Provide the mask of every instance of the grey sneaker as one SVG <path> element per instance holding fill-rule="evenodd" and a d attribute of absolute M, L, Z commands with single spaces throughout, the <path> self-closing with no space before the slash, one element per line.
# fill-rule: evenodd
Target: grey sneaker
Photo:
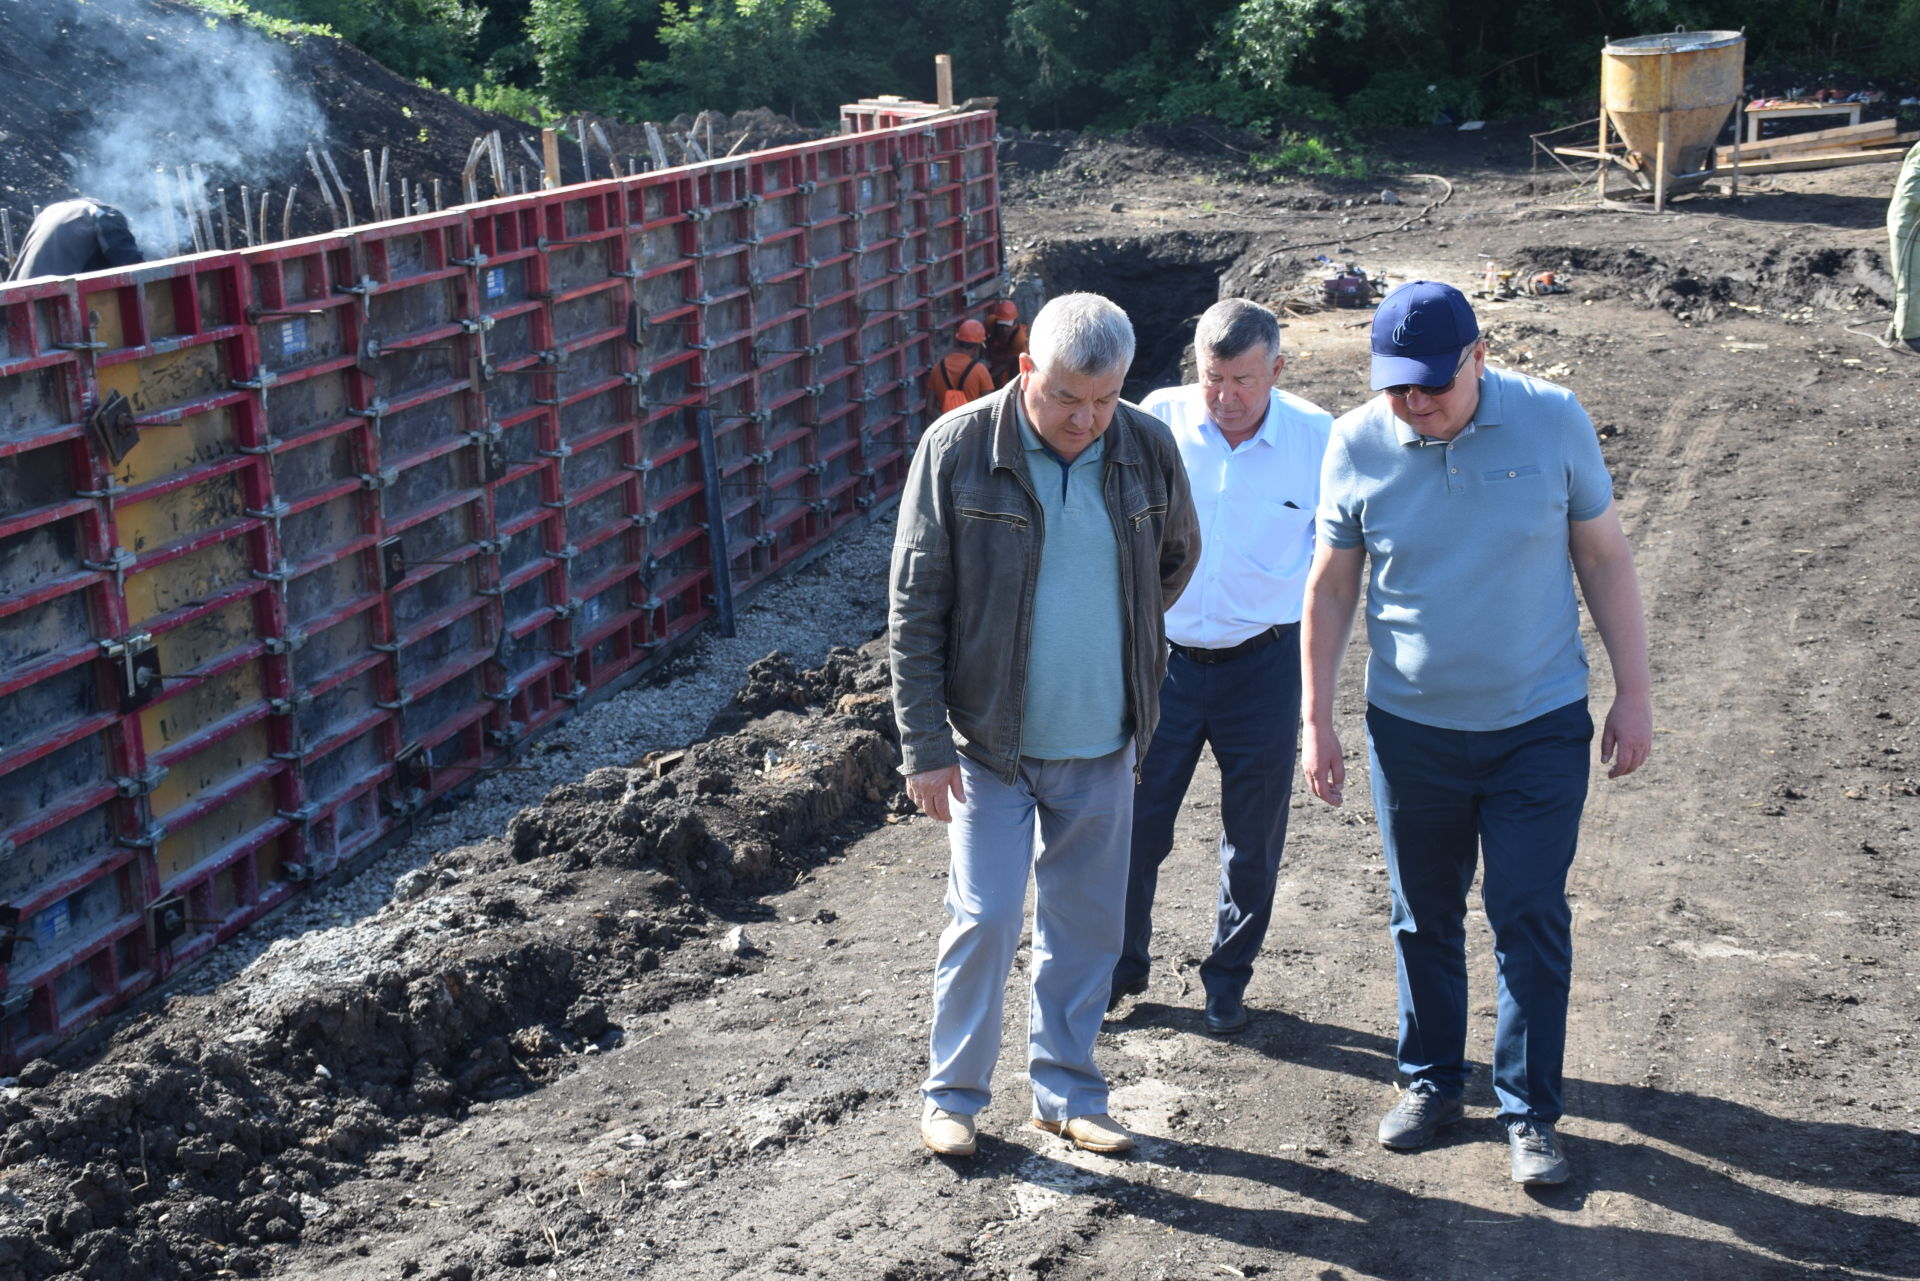
<path fill-rule="evenodd" d="M 1461 1095 L 1443 1095 L 1428 1081 L 1415 1081 L 1401 1096 L 1394 1106 L 1379 1122 L 1377 1133 L 1378 1142 L 1385 1147 L 1397 1150 L 1412 1150 L 1431 1143 L 1439 1128 L 1456 1123 L 1464 1118 L 1464 1103 Z"/>
<path fill-rule="evenodd" d="M 1520 1119 L 1507 1123 L 1511 1152 L 1511 1178 L 1513 1182 L 1529 1186 L 1559 1185 L 1566 1182 L 1570 1174 L 1569 1164 L 1558 1144 L 1552 1125 L 1527 1119 Z"/>

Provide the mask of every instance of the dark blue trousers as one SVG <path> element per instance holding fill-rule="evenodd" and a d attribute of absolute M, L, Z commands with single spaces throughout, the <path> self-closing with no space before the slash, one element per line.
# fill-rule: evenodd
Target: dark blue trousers
<path fill-rule="evenodd" d="M 1428 1080 L 1444 1094 L 1460 1094 L 1466 1085 L 1465 1043 L 1469 1016 L 1464 913 L 1477 861 L 1484 860 L 1482 899 L 1494 939 L 1498 1003 L 1492 1078 L 1502 1122 L 1522 1117 L 1553 1124 L 1562 1114 L 1562 1064 L 1571 969 L 1570 913 L 1564 894 L 1589 779 L 1592 724 L 1584 699 L 1509 729 L 1482 732 L 1442 729 L 1399 718 L 1370 705 L 1366 714 L 1374 801 L 1392 893 L 1391 929 L 1399 988 L 1399 1069 L 1412 1081 Z"/>
<path fill-rule="evenodd" d="M 1240 996 L 1247 984 L 1270 922 L 1275 882 L 1286 838 L 1301 698 L 1298 626 L 1291 626 L 1265 647 L 1219 664 L 1201 664 L 1172 654 L 1161 693 L 1160 722 L 1146 754 L 1135 799 L 1124 943 L 1114 974 L 1115 985 L 1144 979 L 1150 968 L 1151 919 L 1159 869 L 1170 852 L 1175 819 L 1204 746 L 1210 744 L 1221 771 L 1223 833 L 1219 841 L 1220 882 L 1212 950 L 1199 971 L 1208 995 Z"/>

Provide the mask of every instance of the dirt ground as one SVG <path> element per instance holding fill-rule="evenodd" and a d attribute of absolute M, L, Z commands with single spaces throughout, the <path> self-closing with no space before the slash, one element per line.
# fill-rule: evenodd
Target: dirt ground
<path fill-rule="evenodd" d="M 1567 1187 L 1528 1193 L 1510 1185 L 1484 1068 L 1495 1004 L 1483 917 L 1473 945 L 1476 998 L 1469 1122 L 1418 1154 L 1381 1150 L 1372 1127 L 1393 1096 L 1393 988 L 1384 872 L 1367 802 L 1357 652 L 1341 700 L 1351 800 L 1333 812 L 1297 790 L 1289 851 L 1246 1033 L 1208 1037 L 1195 973 L 1209 930 L 1218 790 L 1204 764 L 1162 881 L 1154 983 L 1101 1036 L 1115 1113 L 1145 1140 L 1130 1160 L 1088 1156 L 1028 1127 L 1021 1066 L 1023 949 L 1007 1011 L 1008 1047 L 975 1159 L 934 1159 L 914 1133 L 946 854 L 940 826 L 902 813 L 878 652 L 839 652 L 813 674 L 767 659 L 703 745 L 589 773 L 485 843 L 442 852 L 378 915 L 276 945 L 230 983 L 143 1012 L 83 1059 L 31 1065 L 0 1099 L 0 1277 L 591 1278 L 1173 1279 L 1900 1278 L 1920 1276 L 1916 814 L 1916 401 L 1920 364 L 1859 337 L 1885 321 L 1885 166 L 1774 176 L 1655 215 L 1599 209 L 1564 176 L 1535 180 L 1520 129 L 1402 138 L 1398 167 L 1366 182 L 1257 179 L 1226 135 L 1022 142 L 1009 148 L 1007 241 L 1023 294 L 1102 287 L 1130 308 L 1142 334 L 1141 386 L 1172 380 L 1195 315 L 1222 290 L 1282 303 L 1316 293 L 1320 253 L 1393 275 L 1477 282 L 1485 265 L 1561 271 L 1570 293 L 1483 307 L 1495 358 L 1578 391 L 1599 427 L 1651 613 L 1658 735 L 1653 761 L 1629 780 L 1596 780 L 1572 880 L 1576 968 L 1564 1135 L 1576 1174 Z M 1290 320 L 1285 386 L 1338 411 L 1364 398 L 1364 313 L 1313 310 Z M 881 626 L 877 563 L 845 594 Z M 1598 701 L 1610 687 L 1593 639 Z"/>

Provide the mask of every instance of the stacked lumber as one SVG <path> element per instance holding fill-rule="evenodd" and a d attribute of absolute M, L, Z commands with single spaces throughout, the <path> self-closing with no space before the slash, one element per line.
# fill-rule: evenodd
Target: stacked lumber
<path fill-rule="evenodd" d="M 1716 148 L 1715 167 L 1723 171 L 1737 162 L 1741 173 L 1763 173 L 1817 169 L 1901 159 L 1911 144 L 1920 138 L 1920 132 L 1896 133 L 1896 120 L 1888 119 L 1797 134 L 1775 139 Z"/>

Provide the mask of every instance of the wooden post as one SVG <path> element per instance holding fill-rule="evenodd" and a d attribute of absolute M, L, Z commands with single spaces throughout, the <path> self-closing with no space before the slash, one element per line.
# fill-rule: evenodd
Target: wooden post
<path fill-rule="evenodd" d="M 541 136 L 544 176 L 543 185 L 547 190 L 559 187 L 560 153 L 558 134 L 556 129 L 549 127 L 542 129 Z"/>
<path fill-rule="evenodd" d="M 1611 162 L 1608 156 L 1608 141 L 1609 123 L 1605 103 L 1601 107 L 1597 149 L 1600 154 L 1599 167 L 1597 175 L 1597 199 L 1603 202 L 1607 199 L 1607 185 L 1608 172 Z"/>
<path fill-rule="evenodd" d="M 1663 49 L 1661 56 L 1661 77 L 1660 121 L 1656 157 L 1655 190 L 1655 213 L 1663 212 L 1667 192 L 1669 169 L 1669 145 L 1672 108 L 1671 49 Z"/>
<path fill-rule="evenodd" d="M 1737 85 L 1733 111 L 1734 133 L 1731 167 L 1730 196 L 1738 198 L 1740 149 L 1741 139 L 1743 134 L 1744 96 L 1743 86 Z"/>
<path fill-rule="evenodd" d="M 935 58 L 937 93 L 937 105 L 944 109 L 954 107 L 954 97 L 952 75 L 952 59 L 950 54 L 938 54 Z"/>

